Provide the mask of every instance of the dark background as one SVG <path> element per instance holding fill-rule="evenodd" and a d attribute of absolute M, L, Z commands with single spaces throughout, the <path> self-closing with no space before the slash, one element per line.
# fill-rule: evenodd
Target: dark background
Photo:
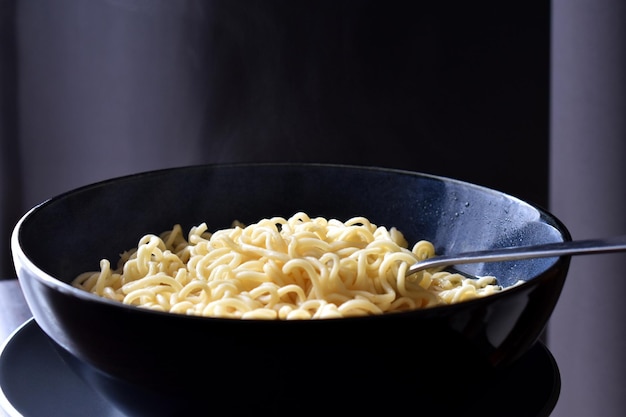
<path fill-rule="evenodd" d="M 321 1 L 232 1 L 94 0 L 20 1 L 2 0 L 2 120 L 2 211 L 0 276 L 14 276 L 7 246 L 9 232 L 20 214 L 44 199 L 86 183 L 138 171 L 199 163 L 253 161 L 313 161 L 393 167 L 454 177 L 499 189 L 543 205 L 547 205 L 550 12 L 549 2 L 487 2 Z"/>

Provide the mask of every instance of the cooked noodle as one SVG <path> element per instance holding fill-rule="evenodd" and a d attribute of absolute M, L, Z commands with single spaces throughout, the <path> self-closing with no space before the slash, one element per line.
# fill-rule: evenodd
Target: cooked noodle
<path fill-rule="evenodd" d="M 471 279 L 458 274 L 441 271 L 428 271 L 409 277 L 405 276 L 406 268 L 416 261 L 434 256 L 434 246 L 427 240 L 418 241 L 410 251 L 402 233 L 393 226 L 389 229 L 377 226 L 364 217 L 354 217 L 345 222 L 321 217 L 311 218 L 306 213 L 298 213 L 289 218 L 273 217 L 246 226 L 235 222 L 231 228 L 208 233 L 206 223 L 192 227 L 186 240 L 180 224 L 159 235 L 147 234 L 140 239 L 136 248 L 121 254 L 117 269 L 112 269 L 108 259 L 100 260 L 100 271 L 80 273 L 72 285 L 106 298 L 149 309 L 191 315 L 251 319 L 315 319 L 377 314 L 423 308 L 454 303 L 489 295 L 502 290 L 492 276 Z"/>

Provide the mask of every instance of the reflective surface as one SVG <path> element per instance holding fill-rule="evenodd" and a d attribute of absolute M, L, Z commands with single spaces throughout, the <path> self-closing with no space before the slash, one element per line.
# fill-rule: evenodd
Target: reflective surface
<path fill-rule="evenodd" d="M 9 416 L 42 417 L 105 417 L 124 416 L 83 382 L 80 377 L 69 369 L 53 349 L 47 336 L 42 332 L 32 318 L 21 326 L 7 341 L 0 355 L 0 404 Z"/>
<path fill-rule="evenodd" d="M 47 337 L 34 321 L 30 319 L 8 341 L 0 355 L 0 402 L 10 416 L 83 417 L 122 417 L 122 413 L 87 386 L 57 354 Z M 377 397 L 378 402 L 391 401 L 386 407 L 388 412 L 401 411 L 409 415 L 420 415 L 429 410 L 441 415 L 449 414 L 490 416 L 529 417 L 548 416 L 556 403 L 560 392 L 560 377 L 558 367 L 551 354 L 542 344 L 538 343 L 511 368 L 485 380 L 477 380 L 475 386 L 442 386 L 448 401 L 434 403 L 418 391 L 412 393 L 409 401 L 391 397 L 386 398 Z M 351 398 L 354 412 L 371 410 L 369 405 L 363 405 L 363 398 Z M 259 411 L 259 404 L 247 404 L 251 412 Z M 378 396 L 384 392 L 370 386 L 370 391 Z M 281 404 L 267 404 L 263 407 L 280 409 Z M 405 384 L 410 390 L 411 380 L 392 381 Z M 245 402 L 245 387 L 242 383 L 241 397 Z"/>

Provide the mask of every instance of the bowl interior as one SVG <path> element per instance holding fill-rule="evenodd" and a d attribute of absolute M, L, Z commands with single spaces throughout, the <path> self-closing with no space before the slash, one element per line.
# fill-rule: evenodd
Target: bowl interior
<path fill-rule="evenodd" d="M 229 227 L 234 219 L 249 224 L 265 217 L 290 216 L 300 210 L 310 215 L 343 220 L 356 216 L 365 216 L 377 225 L 399 228 L 411 245 L 421 238 L 432 241 L 439 254 L 512 246 L 554 242 L 570 239 L 567 230 L 554 216 L 531 204 L 500 192 L 460 181 L 418 173 L 376 168 L 306 164 L 244 164 L 223 166 L 199 166 L 169 169 L 122 177 L 84 187 L 56 197 L 38 206 L 24 219 L 19 232 L 19 247 L 35 265 L 49 275 L 67 283 L 81 272 L 98 269 L 101 257 L 116 261 L 122 251 L 136 246 L 138 239 L 146 233 L 160 233 L 180 222 L 186 234 L 190 227 L 206 222 L 210 230 Z M 520 279 L 530 279 L 553 265 L 555 258 L 522 261 L 460 265 L 458 270 L 473 275 L 495 275 L 505 287 Z"/>

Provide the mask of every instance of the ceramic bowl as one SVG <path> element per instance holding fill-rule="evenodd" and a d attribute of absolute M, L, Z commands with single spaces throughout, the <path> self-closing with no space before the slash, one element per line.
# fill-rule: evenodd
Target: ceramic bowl
<path fill-rule="evenodd" d="M 377 225 L 400 228 L 409 242 L 431 240 L 439 254 L 572 240 L 565 226 L 553 215 L 538 206 L 502 192 L 458 180 L 409 171 L 343 165 L 286 163 L 188 166 L 142 173 L 104 181 L 64 193 L 31 209 L 18 221 L 11 240 L 18 279 L 34 318 L 66 361 L 95 389 L 129 415 L 189 415 L 202 409 L 207 415 L 218 410 L 249 412 L 264 410 L 270 413 L 309 411 L 355 410 L 356 405 L 368 410 L 388 411 L 407 401 L 419 408 L 455 397 L 449 393 L 514 363 L 538 341 L 558 300 L 569 266 L 569 256 L 509 262 L 458 265 L 456 270 L 469 275 L 494 275 L 504 288 L 522 279 L 525 283 L 487 297 L 461 303 L 399 313 L 325 320 L 247 320 L 199 317 L 157 312 L 106 300 L 71 286 L 70 281 L 80 272 L 98 269 L 100 258 L 117 259 L 121 251 L 136 246 L 137 239 L 147 233 L 160 233 L 178 222 L 186 229 L 206 221 L 210 231 L 230 226 L 234 219 L 246 222 L 303 211 L 312 216 L 343 219 L 364 215 Z"/>

